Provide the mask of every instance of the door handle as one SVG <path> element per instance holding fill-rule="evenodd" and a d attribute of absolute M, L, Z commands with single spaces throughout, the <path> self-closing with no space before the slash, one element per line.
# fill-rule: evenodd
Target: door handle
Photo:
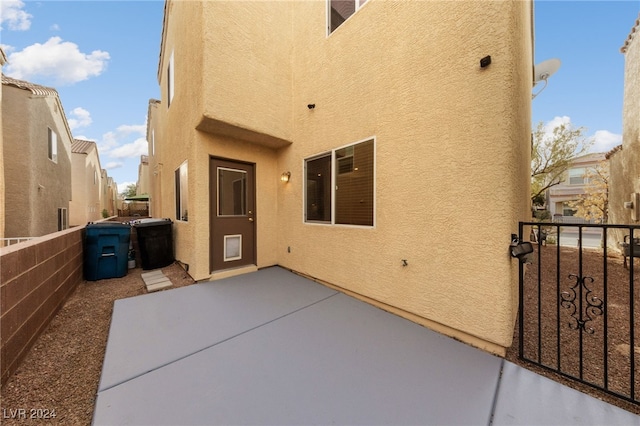
<path fill-rule="evenodd" d="M 255 220 L 252 218 L 247 219 L 251 222 L 252 222 Z"/>

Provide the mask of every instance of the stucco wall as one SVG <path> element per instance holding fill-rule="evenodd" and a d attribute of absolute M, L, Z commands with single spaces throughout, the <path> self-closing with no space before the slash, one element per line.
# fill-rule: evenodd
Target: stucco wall
<path fill-rule="evenodd" d="M 35 96 L 29 91 L 3 85 L 3 99 L 4 103 L 3 116 L 5 171 L 5 237 L 34 237 L 58 231 L 58 208 L 68 209 L 71 196 L 71 142 L 58 100 L 50 96 Z M 48 127 L 53 129 L 57 134 L 58 139 L 57 164 L 48 159 Z"/>
<path fill-rule="evenodd" d="M 624 93 L 623 110 L 623 137 L 622 150 L 616 152 L 610 158 L 611 183 L 610 188 L 610 223 L 623 224 L 638 224 L 631 220 L 631 211 L 623 207 L 624 201 L 630 201 L 630 194 L 634 192 L 640 192 L 640 41 L 636 31 L 635 36 L 630 39 L 627 45 L 625 57 Z M 619 230 L 612 234 L 613 241 L 609 242 L 614 244 L 623 238 Z"/>
<path fill-rule="evenodd" d="M 294 144 L 282 150 L 278 165 L 293 172 L 292 184 L 279 188 L 278 257 L 279 264 L 504 347 L 511 343 L 516 305 L 517 263 L 508 256 L 509 235 L 517 231 L 517 222 L 527 217 L 526 201 L 530 147 L 531 5 L 525 2 L 422 2 L 395 3 L 371 1 L 326 39 L 324 2 L 296 2 L 294 16 Z M 374 229 L 303 224 L 303 159 L 371 136 L 376 136 L 376 224 Z M 487 69 L 480 69 L 479 59 L 490 54 L 493 62 Z M 370 23 L 384 22 L 384 30 Z M 305 106 L 315 102 L 313 111 Z"/>
<path fill-rule="evenodd" d="M 292 2 L 203 2 L 203 22 L 208 23 L 203 28 L 203 63 L 202 76 L 204 109 L 203 116 L 218 123 L 212 125 L 214 131 L 237 135 L 232 128 L 220 129 L 219 122 L 254 132 L 256 137 L 265 136 L 288 142 L 292 137 L 292 25 Z"/>
<path fill-rule="evenodd" d="M 72 178 L 73 198 L 69 205 L 70 212 L 69 217 L 69 222 L 70 226 L 85 225 L 90 222 L 102 219 L 101 213 L 102 209 L 103 179 L 97 149 L 92 149 L 88 154 L 80 153 L 72 153 Z M 94 179 L 96 175 L 98 179 Z"/>
<path fill-rule="evenodd" d="M 155 135 L 157 164 L 162 163 L 159 215 L 175 219 L 174 171 L 186 159 L 189 165 L 189 222 L 174 222 L 176 258 L 190 265 L 190 274 L 199 280 L 209 277 L 209 156 L 256 163 L 258 267 L 279 264 L 323 281 L 496 353 L 511 343 L 517 304 L 517 262 L 508 256 L 511 233 L 517 233 L 518 221 L 528 218 L 532 60 L 531 2 L 388 2 L 372 0 L 327 38 L 326 33 L 326 2 L 204 2 L 169 2 L 159 73 L 162 98 Z M 375 227 L 330 226 L 304 223 L 304 159 L 372 136 L 376 139 Z M 175 56 L 175 96 L 170 107 L 166 106 L 166 68 L 172 49 Z M 250 132 L 230 136 L 218 127 L 219 121 Z M 291 170 L 293 179 L 286 185 L 279 181 L 280 173 Z M 481 70 L 479 60 L 491 54 L 493 64 Z"/>

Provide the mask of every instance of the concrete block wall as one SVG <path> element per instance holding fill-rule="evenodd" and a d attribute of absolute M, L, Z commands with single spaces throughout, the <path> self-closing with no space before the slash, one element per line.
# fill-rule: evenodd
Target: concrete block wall
<path fill-rule="evenodd" d="M 37 239 L 7 247 L 0 248 L 0 369 L 2 385 L 13 374 L 40 334 L 45 329 L 61 307 L 83 279 L 83 244 L 84 226 L 57 232 Z"/>

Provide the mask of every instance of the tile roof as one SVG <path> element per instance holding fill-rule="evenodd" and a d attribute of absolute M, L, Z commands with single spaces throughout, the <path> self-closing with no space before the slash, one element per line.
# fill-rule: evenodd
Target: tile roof
<path fill-rule="evenodd" d="M 623 147 L 623 145 L 622 144 L 615 147 L 605 154 L 606 159 L 609 159 L 611 156 L 620 151 L 622 151 Z"/>
<path fill-rule="evenodd" d="M 90 150 L 96 147 L 96 143 L 95 142 L 79 139 L 74 139 L 71 146 L 72 152 L 73 153 L 87 154 L 91 151 Z"/>
<path fill-rule="evenodd" d="M 56 89 L 32 83 L 22 80 L 15 79 L 2 74 L 2 84 L 15 87 L 21 89 L 31 91 L 33 94 L 43 96 L 54 96 L 58 97 L 58 93 Z"/>
<path fill-rule="evenodd" d="M 627 49 L 629 46 L 636 32 L 640 31 L 640 13 L 638 17 L 635 22 L 635 23 L 623 45 L 620 49 L 621 53 L 626 53 Z"/>

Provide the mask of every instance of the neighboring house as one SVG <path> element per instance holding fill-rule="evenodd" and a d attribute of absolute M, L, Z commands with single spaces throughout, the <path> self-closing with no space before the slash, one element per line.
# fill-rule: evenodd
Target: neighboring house
<path fill-rule="evenodd" d="M 107 189 L 106 204 L 105 208 L 109 216 L 117 215 L 117 207 L 118 193 L 117 184 L 112 177 L 107 177 L 107 183 L 106 187 Z"/>
<path fill-rule="evenodd" d="M 589 184 L 588 177 L 584 175 L 590 170 L 594 170 L 596 166 L 606 160 L 605 153 L 591 153 L 574 159 L 563 180 L 560 184 L 553 186 L 547 191 L 547 206 L 553 221 L 567 223 L 587 223 L 584 219 L 575 216 L 576 210 L 571 206 L 571 202 L 578 201 L 585 191 Z"/>
<path fill-rule="evenodd" d="M 158 173 L 151 187 L 154 216 L 172 218 L 176 257 L 196 280 L 216 279 L 277 264 L 318 280 L 381 307 L 486 350 L 503 354 L 511 344 L 517 308 L 518 262 L 509 256 L 510 235 L 518 231 L 518 221 L 528 218 L 533 52 L 532 2 L 433 2 L 339 1 L 287 2 L 188 2 L 168 0 L 165 9 L 158 74 L 162 102 L 149 104 L 150 168 Z"/>
<path fill-rule="evenodd" d="M 140 155 L 140 163 L 138 169 L 138 177 L 136 187 L 136 195 L 144 195 L 149 193 L 149 162 L 148 155 Z"/>
<path fill-rule="evenodd" d="M 159 127 L 158 119 L 161 106 L 160 101 L 155 99 L 150 99 L 148 107 L 146 140 L 148 141 L 149 181 L 149 207 L 151 216 L 156 216 L 161 215 L 162 209 L 161 183 L 162 179 L 162 163 L 157 160 L 160 156 L 161 147 L 156 145 L 156 128 Z M 164 196 L 169 196 L 168 201 L 173 206 L 173 197 L 167 194 Z"/>
<path fill-rule="evenodd" d="M 622 144 L 608 153 L 610 169 L 609 213 L 610 223 L 621 224 L 640 224 L 640 206 L 638 206 L 638 199 L 634 199 L 632 194 L 640 192 L 640 50 L 640 14 L 620 50 L 625 56 L 624 90 L 623 111 L 623 131 Z M 623 239 L 622 231 L 612 230 L 608 243 L 610 246 L 614 246 Z M 637 212 L 625 207 L 625 202 L 633 201 Z"/>
<path fill-rule="evenodd" d="M 68 216 L 69 202 L 72 196 L 71 171 L 71 134 L 59 95 L 55 89 L 12 78 L 2 74 L 2 123 L 5 189 L 4 193 L 5 209 L 5 238 L 37 237 L 68 228 Z"/>
<path fill-rule="evenodd" d="M 3 149 L 3 133 L 4 132 L 0 131 L 0 241 L 4 238 L 5 226 L 4 188 L 5 188 L 4 164 Z M 7 60 L 5 53 L 0 45 L 0 73 Z M 2 123 L 2 90 L 0 90 L 0 123 Z M 0 246 L 2 245 L 0 242 Z"/>
<path fill-rule="evenodd" d="M 77 139 L 74 139 L 72 146 L 72 176 L 73 198 L 70 204 L 70 226 L 86 225 L 89 222 L 96 221 L 101 219 L 102 172 L 97 146 L 95 142 Z"/>

